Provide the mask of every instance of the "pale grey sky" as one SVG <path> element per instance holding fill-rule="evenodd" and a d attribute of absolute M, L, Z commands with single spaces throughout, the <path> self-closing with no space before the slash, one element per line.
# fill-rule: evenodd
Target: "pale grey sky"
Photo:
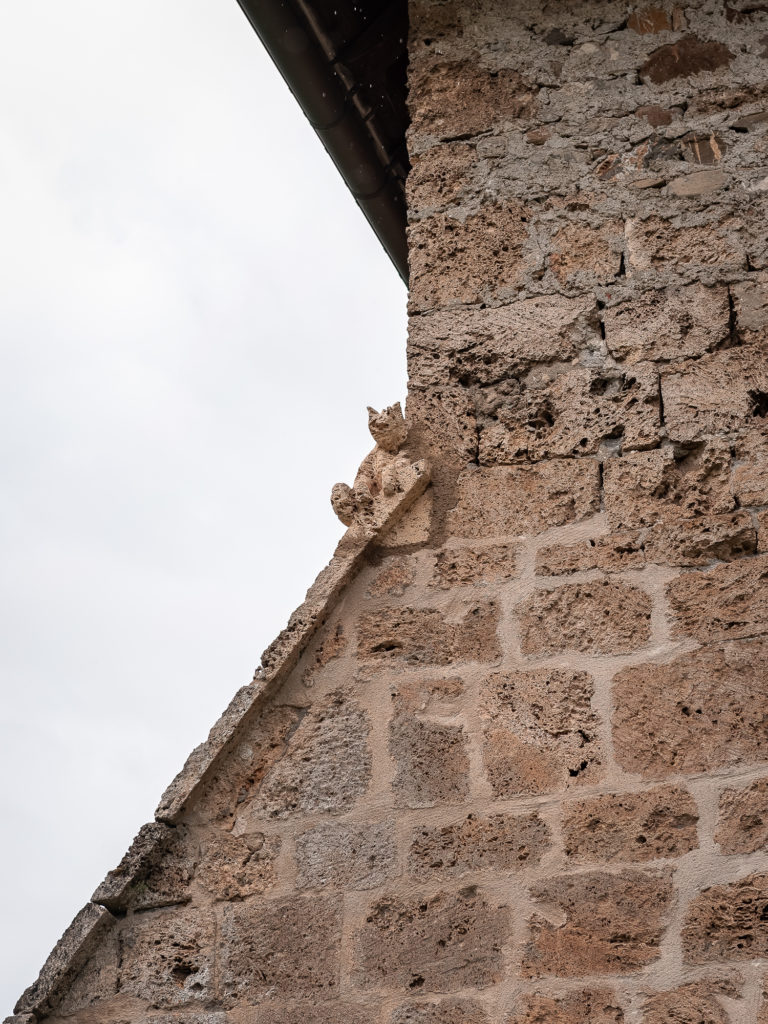
<path fill-rule="evenodd" d="M 0 0 L 0 466 L 3 484 L 0 505 L 0 812 L 2 816 L 0 1017 L 32 980 L 62 931 L 152 812 L 164 787 L 240 685 L 250 680 L 259 657 L 328 558 L 341 531 L 327 500 L 334 481 L 350 480 L 370 445 L 364 408 L 403 400 L 405 388 L 405 289 L 233 0 Z"/>

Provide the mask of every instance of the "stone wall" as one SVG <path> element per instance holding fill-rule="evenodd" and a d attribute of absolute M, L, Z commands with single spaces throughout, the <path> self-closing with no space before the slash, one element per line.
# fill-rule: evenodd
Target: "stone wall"
<path fill-rule="evenodd" d="M 56 995 L 21 1002 L 18 1014 L 88 1024 L 698 1024 L 768 1024 L 768 98 L 768 4 L 706 0 L 651 6 L 592 0 L 411 0 L 411 259 L 407 460 L 428 459 L 433 483 L 399 521 L 374 536 L 322 628 L 270 701 L 247 712 L 215 759 L 204 752 L 200 785 L 145 831 L 115 878 L 99 891 L 98 941 L 80 944 Z M 355 489 L 335 490 L 335 502 L 349 523 L 390 479 L 378 448 Z"/>

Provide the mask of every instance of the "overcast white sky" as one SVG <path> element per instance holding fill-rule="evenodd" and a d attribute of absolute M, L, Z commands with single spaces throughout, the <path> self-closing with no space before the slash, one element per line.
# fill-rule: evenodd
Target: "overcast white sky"
<path fill-rule="evenodd" d="M 0 560 L 0 767 L 1 863 L 0 1018 L 34 977 L 64 928 L 152 814 L 159 795 L 240 685 L 249 681 L 260 657 L 330 555 L 341 530 L 328 505 L 332 483 L 350 479 L 370 446 L 365 409 L 403 399 L 405 388 L 405 289 L 234 0 L 0 0 Z"/>

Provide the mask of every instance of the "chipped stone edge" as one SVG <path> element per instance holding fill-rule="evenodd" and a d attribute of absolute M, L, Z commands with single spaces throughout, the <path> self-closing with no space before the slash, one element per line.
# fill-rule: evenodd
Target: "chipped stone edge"
<path fill-rule="evenodd" d="M 252 683 L 239 689 L 205 741 L 193 750 L 182 769 L 163 794 L 155 814 L 155 821 L 143 826 L 117 869 L 110 871 L 94 893 L 91 901 L 78 913 L 46 961 L 37 980 L 22 995 L 5 1024 L 31 1024 L 54 1008 L 54 1001 L 65 993 L 63 987 L 91 954 L 103 929 L 116 919 L 108 907 L 119 910 L 128 890 L 166 838 L 247 717 L 261 709 L 290 674 L 319 628 L 324 624 L 343 592 L 359 568 L 372 542 L 395 524 L 424 492 L 431 480 L 429 464 L 423 460 L 410 465 L 407 476 L 396 495 L 378 497 L 374 513 L 363 525 L 355 524 L 345 532 L 329 564 L 318 575 L 301 606 L 292 614 L 288 624 L 266 651 Z"/>
<path fill-rule="evenodd" d="M 43 966 L 37 980 L 25 990 L 14 1008 L 15 1017 L 8 1019 L 16 1024 L 26 1024 L 54 1008 L 53 1003 L 57 996 L 64 994 L 64 986 L 72 980 L 75 973 L 91 955 L 103 931 L 115 918 L 108 910 L 89 902 L 79 912 L 59 940 Z"/>

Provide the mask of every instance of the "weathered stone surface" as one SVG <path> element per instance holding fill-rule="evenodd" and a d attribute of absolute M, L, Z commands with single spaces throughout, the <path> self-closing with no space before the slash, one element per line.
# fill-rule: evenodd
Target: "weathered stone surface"
<path fill-rule="evenodd" d="M 768 955 L 768 874 L 753 874 L 736 882 L 707 888 L 693 900 L 687 913 L 682 933 L 685 962 L 697 964 L 718 960 L 751 960 Z"/>
<path fill-rule="evenodd" d="M 330 1000 L 339 993 L 339 961 L 341 938 L 341 898 L 314 894 L 310 896 L 294 896 L 276 902 L 236 903 L 225 905 L 219 943 L 221 958 L 219 973 L 221 988 L 227 997 L 239 996 L 252 1003 L 263 997 L 297 999 Z"/>
<path fill-rule="evenodd" d="M 349 696 L 339 690 L 312 707 L 298 726 L 285 753 L 264 779 L 253 805 L 254 813 L 272 818 L 281 818 L 297 812 L 322 811 L 337 813 L 350 809 L 367 789 L 371 773 L 371 757 L 368 741 L 370 727 L 367 716 Z"/>
<path fill-rule="evenodd" d="M 527 793 L 534 794 L 552 792 L 598 781 L 602 775 L 603 756 L 598 736 L 598 720 L 591 706 L 593 682 L 588 673 L 556 669 L 525 672 L 496 673 L 485 680 L 482 686 L 482 711 L 484 722 L 483 752 L 487 774 L 495 795 L 504 798 Z"/>
<path fill-rule="evenodd" d="M 717 996 L 725 995 L 732 998 L 738 995 L 738 988 L 733 981 L 706 979 L 682 986 L 671 991 L 660 992 L 647 999 L 643 1007 L 642 1024 L 669 1024 L 669 1022 L 702 1022 L 702 1024 L 730 1024 L 731 1018 Z"/>
<path fill-rule="evenodd" d="M 768 504 L 768 432 L 754 427 L 740 437 L 735 444 L 734 451 L 735 458 L 732 481 L 733 494 L 743 506 Z"/>
<path fill-rule="evenodd" d="M 578 990 L 561 996 L 548 996 L 538 993 L 531 994 L 521 998 L 512 1015 L 505 1019 L 505 1024 L 623 1024 L 624 1015 L 612 991 L 605 989 Z"/>
<path fill-rule="evenodd" d="M 681 289 L 645 292 L 606 308 L 603 313 L 607 346 L 614 358 L 634 363 L 643 360 L 674 360 L 700 356 L 729 338 L 730 314 L 728 290 L 722 286 L 708 288 L 696 283 Z"/>
<path fill-rule="evenodd" d="M 538 549 L 536 556 L 536 574 L 557 576 L 592 570 L 600 570 L 604 572 L 622 572 L 629 569 L 641 569 L 645 563 L 645 554 L 642 536 L 639 532 L 626 531 L 583 541 L 570 545 L 557 544 Z"/>
<path fill-rule="evenodd" d="M 559 227 L 551 239 L 550 268 L 561 285 L 566 286 L 603 284 L 611 280 L 620 272 L 623 244 L 623 222 L 613 219 L 600 221 L 595 224 L 570 219 Z"/>
<path fill-rule="evenodd" d="M 533 655 L 551 654 L 569 650 L 595 654 L 619 654 L 631 652 L 646 643 L 650 636 L 651 600 L 645 592 L 634 586 L 599 579 L 583 583 L 566 584 L 555 590 L 541 590 L 515 607 L 520 621 L 521 647 L 524 654 Z"/>
<path fill-rule="evenodd" d="M 496 582 L 513 578 L 516 573 L 516 563 L 519 547 L 513 544 L 498 544 L 485 547 L 457 548 L 445 548 L 436 555 L 431 585 L 445 590 L 453 587 Z"/>
<path fill-rule="evenodd" d="M 768 391 L 765 345 L 758 344 L 753 346 L 739 346 L 710 353 L 693 362 L 674 365 L 664 372 L 661 386 L 664 405 L 664 417 L 667 434 L 675 442 L 686 444 L 699 442 L 714 434 L 733 434 L 747 426 L 757 417 L 764 415 L 765 397 Z M 723 381 L 728 381 L 728 387 L 723 386 Z"/>
<path fill-rule="evenodd" d="M 297 889 L 333 887 L 356 890 L 366 890 L 382 885 L 397 873 L 397 850 L 394 835 L 394 822 L 389 821 L 360 825 L 324 825 L 303 833 L 296 838 L 296 859 L 298 870 Z"/>
<path fill-rule="evenodd" d="M 698 811 L 696 803 L 690 793 L 676 786 L 662 786 L 640 793 L 608 794 L 565 804 L 563 827 L 566 855 L 577 862 L 647 861 L 652 859 L 678 857 L 698 847 L 697 829 Z"/>
<path fill-rule="evenodd" d="M 751 785 L 738 788 L 729 788 L 721 793 L 719 805 L 719 820 L 715 835 L 715 840 L 724 854 L 747 854 L 768 849 L 768 779 L 757 779 Z"/>
<path fill-rule="evenodd" d="M 682 231 L 676 217 L 667 219 L 654 215 L 646 217 L 630 218 L 626 223 L 626 236 L 628 259 L 628 271 L 672 270 L 677 274 L 692 277 L 700 271 L 706 277 L 708 271 L 714 271 L 719 275 L 744 269 L 746 264 L 745 252 L 731 222 L 687 226 Z"/>
<path fill-rule="evenodd" d="M 189 901 L 191 897 L 189 885 L 195 870 L 195 857 L 187 847 L 186 829 L 182 827 L 173 829 L 156 821 L 142 827 L 118 867 L 112 870 L 93 894 L 92 900 L 114 912 L 130 909 L 150 909 Z"/>
<path fill-rule="evenodd" d="M 174 908 L 147 912 L 125 920 L 122 931 L 119 992 L 145 1000 L 157 1008 L 170 1008 L 189 1004 L 201 1006 L 214 997 L 214 973 L 215 927 L 212 914 L 190 908 L 178 909 Z"/>
<path fill-rule="evenodd" d="M 196 875 L 197 883 L 216 900 L 241 899 L 265 892 L 276 883 L 275 860 L 280 850 L 281 843 L 279 837 L 254 832 L 238 836 L 227 833 L 215 833 L 207 835 L 201 842 L 201 859 Z"/>
<path fill-rule="evenodd" d="M 408 359 L 411 384 L 426 387 L 449 384 L 467 387 L 497 385 L 514 377 L 520 377 L 539 364 L 562 363 L 573 361 L 582 350 L 597 349 L 601 343 L 596 303 L 591 296 L 564 297 L 556 294 L 523 299 L 501 307 L 464 309 L 453 309 L 412 318 L 409 326 Z"/>
<path fill-rule="evenodd" d="M 382 566 L 368 586 L 367 596 L 374 597 L 389 595 L 401 596 L 414 580 L 414 569 L 408 557 L 399 556 L 386 559 Z"/>
<path fill-rule="evenodd" d="M 559 877 L 533 886 L 530 893 L 535 900 L 559 910 L 564 923 L 556 923 L 535 913 L 530 922 L 531 937 L 525 948 L 523 971 L 528 976 L 539 977 L 550 975 L 565 977 L 600 974 L 624 974 L 638 970 L 657 959 L 672 900 L 671 876 L 667 874 L 644 874 L 633 870 L 617 874 L 599 872 Z"/>
<path fill-rule="evenodd" d="M 466 142 L 445 143 L 439 149 L 420 156 L 416 155 L 412 160 L 412 167 L 407 179 L 407 188 L 410 210 L 415 213 L 440 209 L 456 201 L 469 184 L 468 180 L 478 160 L 475 146 Z"/>
<path fill-rule="evenodd" d="M 763 994 L 762 1001 L 758 1015 L 757 1024 L 768 1024 L 768 976 L 765 977 L 763 984 Z"/>
<path fill-rule="evenodd" d="M 335 627 L 325 630 L 316 644 L 302 677 L 306 685 L 313 685 L 312 677 L 332 661 L 344 653 L 348 645 L 348 639 L 344 632 L 343 626 L 339 623 Z"/>
<path fill-rule="evenodd" d="M 436 1002 L 411 1002 L 398 1007 L 391 1016 L 388 1024 L 488 1024 L 488 1014 L 481 1004 L 467 999 L 453 999 L 449 998 Z"/>
<path fill-rule="evenodd" d="M 536 812 L 518 815 L 500 814 L 484 817 L 470 814 L 460 823 L 433 827 L 423 826 L 413 832 L 407 865 L 411 874 L 418 878 L 427 878 L 437 873 L 446 876 L 460 875 L 467 872 L 488 869 L 515 871 L 538 864 L 550 845 L 550 831 Z"/>
<path fill-rule="evenodd" d="M 377 1024 L 376 1010 L 370 1007 L 345 1002 L 323 1001 L 319 1004 L 312 1001 L 269 1001 L 262 1002 L 255 1010 L 255 1019 L 252 1015 L 253 1009 L 249 1014 L 249 1020 L 255 1020 L 256 1024 Z M 177 1024 L 189 1024 L 185 1019 Z"/>
<path fill-rule="evenodd" d="M 444 803 L 453 804 L 462 802 L 469 792 L 469 759 L 467 749 L 467 736 L 462 726 L 422 720 L 403 712 L 395 714 L 390 724 L 389 748 L 396 765 L 396 773 L 392 786 L 396 807 L 426 807 Z"/>
<path fill-rule="evenodd" d="M 768 272 L 764 271 L 750 275 L 748 280 L 735 283 L 730 288 L 733 301 L 737 329 L 744 339 L 753 342 L 765 337 L 765 333 L 768 328 Z M 768 120 L 764 111 L 763 117 Z"/>
<path fill-rule="evenodd" d="M 652 448 L 659 442 L 661 433 L 658 375 L 654 368 L 639 364 L 632 367 L 602 370 L 574 369 L 556 373 L 553 379 L 546 373 L 516 389 L 497 389 L 493 396 L 485 399 L 478 411 L 480 431 L 479 461 L 481 465 L 505 464 L 524 459 L 548 459 L 596 454 L 605 442 L 619 442 L 625 450 Z"/>
<path fill-rule="evenodd" d="M 413 133 L 435 135 L 441 137 L 475 135 L 503 122 L 527 117 L 533 109 L 535 93 L 516 72 L 506 69 L 495 74 L 472 61 L 419 62 L 412 72 L 412 88 L 420 93 L 420 102 L 414 111 L 412 129 Z"/>
<path fill-rule="evenodd" d="M 766 710 L 764 671 L 768 649 L 766 641 L 736 642 L 681 655 L 667 664 L 651 664 L 625 669 L 615 677 L 613 701 L 614 745 L 618 762 L 627 771 L 639 773 L 648 778 L 662 778 L 668 774 L 701 772 L 738 764 L 766 760 L 768 756 L 768 714 Z"/>
<path fill-rule="evenodd" d="M 302 711 L 295 707 L 274 705 L 267 708 L 252 722 L 228 755 L 215 762 L 206 777 L 194 806 L 198 814 L 209 821 L 231 822 L 243 803 L 258 787 L 270 769 L 284 753 L 288 739 L 301 720 Z"/>
<path fill-rule="evenodd" d="M 452 708 L 465 691 L 463 681 L 458 677 L 443 678 L 427 676 L 416 680 L 404 680 L 391 687 L 391 694 L 394 708 L 400 712 L 423 712 L 429 710 L 439 710 L 443 711 L 447 708 Z"/>
<path fill-rule="evenodd" d="M 551 460 L 538 465 L 483 469 L 468 469 L 460 478 L 457 505 L 449 515 L 448 528 L 454 537 L 482 537 L 531 534 L 583 518 L 599 510 L 599 469 L 597 463 L 589 459 L 579 460 Z"/>
<path fill-rule="evenodd" d="M 703 572 L 685 573 L 668 585 L 667 594 L 675 619 L 674 635 L 690 635 L 704 643 L 756 636 L 768 632 L 768 555 L 761 555 L 753 558 L 744 559 Z"/>
<path fill-rule="evenodd" d="M 386 608 L 362 614 L 358 623 L 358 655 L 364 662 L 401 661 L 408 664 L 446 665 L 462 661 L 493 662 L 501 656 L 497 635 L 498 609 L 492 601 L 468 606 L 459 622 L 448 622 L 441 611 L 433 609 Z"/>
<path fill-rule="evenodd" d="M 386 986 L 392 990 L 430 992 L 448 992 L 470 987 L 481 988 L 500 980 L 503 972 L 502 947 L 510 932 L 510 910 L 490 901 L 473 885 L 454 894 L 440 893 L 430 897 L 383 897 L 373 903 L 355 941 L 355 980 L 362 988 Z"/>
<path fill-rule="evenodd" d="M 110 1001 L 117 994 L 121 959 L 117 927 L 113 927 L 103 932 L 93 951 L 85 963 L 61 988 L 52 1002 L 55 1007 L 55 1017 L 68 1017 Z M 29 1024 L 36 1024 L 37 1019 L 33 1016 Z"/>
<path fill-rule="evenodd" d="M 730 487 L 730 450 L 727 444 L 714 442 L 694 448 L 687 456 L 677 459 L 670 448 L 644 452 L 632 452 L 606 462 L 604 470 L 605 508 L 614 529 L 632 529 L 678 521 L 682 517 L 691 518 L 706 517 L 731 512 L 735 506 Z"/>
<path fill-rule="evenodd" d="M 645 535 L 644 548 L 647 561 L 675 566 L 688 567 L 706 566 L 715 560 L 732 561 L 755 553 L 757 549 L 757 533 L 751 515 L 744 510 L 720 515 L 693 518 L 669 511 L 665 514 L 662 520 Z"/>
<path fill-rule="evenodd" d="M 672 18 L 668 12 L 658 7 L 648 6 L 632 12 L 627 22 L 627 29 L 642 34 L 654 34 L 672 29 Z"/>
<path fill-rule="evenodd" d="M 526 267 L 526 248 L 528 241 L 527 210 L 521 205 L 514 202 L 487 206 L 462 220 L 440 213 L 416 222 L 409 229 L 410 251 L 410 307 L 413 312 L 449 308 L 457 305 L 506 300 L 514 296 L 522 284 Z M 535 261 L 537 257 L 534 251 L 527 261 Z"/>

